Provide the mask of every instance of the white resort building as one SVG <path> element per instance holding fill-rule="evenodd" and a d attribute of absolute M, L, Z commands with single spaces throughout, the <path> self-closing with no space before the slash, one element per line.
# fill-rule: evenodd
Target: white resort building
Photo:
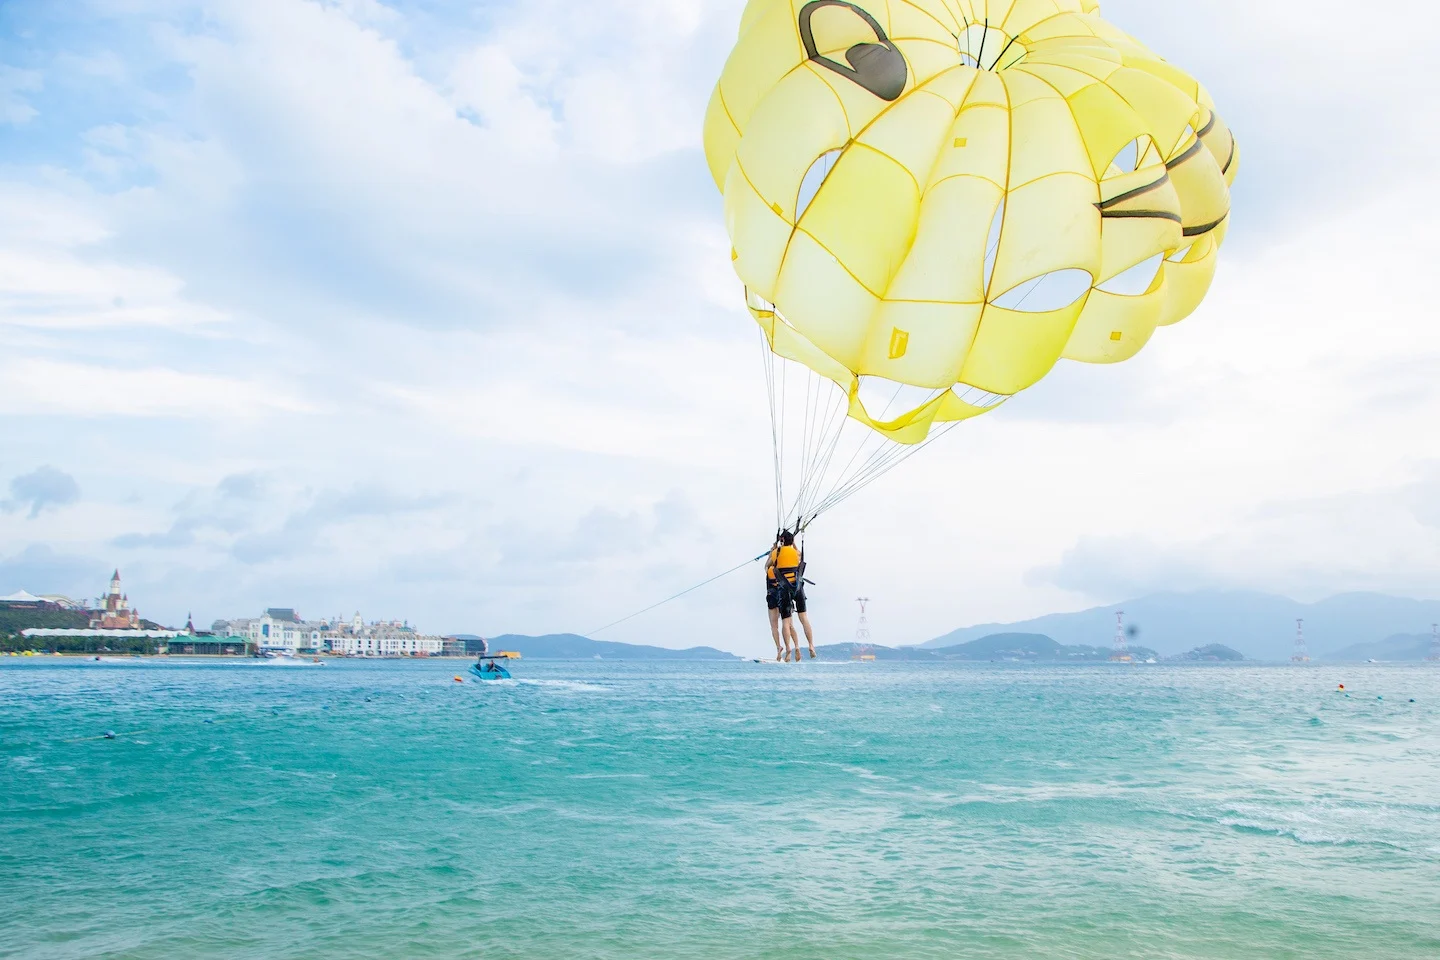
<path fill-rule="evenodd" d="M 268 608 L 261 617 L 216 622 L 211 629 L 218 635 L 240 637 L 249 640 L 259 652 L 300 653 L 319 653 L 325 649 L 324 637 L 330 626 L 326 621 L 307 622 L 300 619 L 293 608 Z"/>
<path fill-rule="evenodd" d="M 349 622 L 336 623 L 338 628 L 328 636 L 330 652 L 351 656 L 439 656 L 443 650 L 443 641 L 440 637 L 423 635 L 403 621 L 376 621 L 366 625 L 358 612 Z"/>
<path fill-rule="evenodd" d="M 439 656 L 444 649 L 441 637 L 422 635 L 404 621 L 376 621 L 366 624 L 358 612 L 348 621 L 338 616 L 327 620 L 303 621 L 292 608 L 268 608 L 261 617 L 215 622 L 212 628 L 217 635 L 242 637 L 251 641 L 260 653 L 307 654 L 327 652 L 339 655 L 382 657 L 411 656 Z"/>

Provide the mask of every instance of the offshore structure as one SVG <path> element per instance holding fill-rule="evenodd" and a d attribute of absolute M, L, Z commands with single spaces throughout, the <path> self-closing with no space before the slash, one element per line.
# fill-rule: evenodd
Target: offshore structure
<path fill-rule="evenodd" d="M 1297 627 L 1292 655 L 1290 659 L 1292 663 L 1308 663 L 1310 659 L 1303 633 L 1303 619 L 1296 619 Z"/>
<path fill-rule="evenodd" d="M 1431 662 L 1440 662 L 1440 624 L 1432 624 L 1432 638 L 1430 654 L 1426 659 Z"/>
<path fill-rule="evenodd" d="M 857 600 L 860 606 L 860 612 L 855 635 L 855 640 L 852 650 L 852 660 L 861 661 L 872 661 L 876 659 L 871 641 L 871 637 L 866 614 L 866 606 L 870 598 L 860 596 Z"/>
<path fill-rule="evenodd" d="M 1133 662 L 1133 658 L 1129 652 L 1124 630 L 1123 617 L 1124 611 L 1119 609 L 1116 613 L 1117 624 L 1115 636 L 1112 645 L 1112 652 L 1109 658 L 1110 662 L 1119 662 L 1124 663 Z"/>

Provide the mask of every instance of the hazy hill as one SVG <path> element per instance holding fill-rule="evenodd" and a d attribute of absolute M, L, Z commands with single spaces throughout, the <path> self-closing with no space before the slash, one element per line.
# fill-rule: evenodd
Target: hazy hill
<path fill-rule="evenodd" d="M 88 627 L 89 616 L 87 612 L 67 610 L 44 610 L 20 607 L 14 608 L 0 606 L 0 636 L 18 636 L 22 630 L 32 628 L 68 628 L 83 629 Z"/>
<path fill-rule="evenodd" d="M 951 647 L 929 650 L 915 647 L 897 648 L 874 646 L 867 649 L 878 660 L 894 660 L 942 662 L 947 660 L 982 661 L 1021 660 L 1036 662 L 1085 662 L 1108 661 L 1111 649 L 1082 645 L 1068 646 L 1059 644 L 1049 637 L 1033 634 L 999 634 Z M 818 658 L 826 660 L 852 660 L 857 645 L 851 642 L 817 647 Z M 1156 656 L 1155 652 L 1143 647 L 1132 647 L 1131 654 L 1138 660 Z"/>
<path fill-rule="evenodd" d="M 1432 638 L 1429 634 L 1397 634 L 1375 642 L 1354 644 L 1332 652 L 1324 659 L 1340 661 L 1364 661 L 1372 659 L 1383 661 L 1423 661 L 1430 655 Z"/>
<path fill-rule="evenodd" d="M 1104 647 L 1081 644 L 1061 644 L 1049 636 L 1029 633 L 1001 633 L 986 636 L 965 643 L 933 649 L 933 653 L 945 659 L 982 661 L 999 660 L 1015 660 L 1073 662 L 1108 661 L 1112 651 L 1108 645 Z M 1157 657 L 1156 652 L 1143 646 L 1130 645 L 1129 652 L 1137 661 Z"/>
<path fill-rule="evenodd" d="M 1287 660 L 1292 652 L 1296 617 L 1305 619 L 1305 633 L 1311 656 L 1317 659 L 1357 643 L 1372 643 L 1396 634 L 1422 631 L 1440 620 L 1440 601 L 1426 601 L 1368 593 L 1343 594 L 1308 605 L 1279 596 L 1238 590 L 1153 594 L 1079 612 L 1054 614 L 1010 624 L 989 623 L 959 629 L 919 645 L 927 649 L 950 647 L 999 633 L 1040 633 L 1062 644 L 1108 647 L 1115 630 L 1114 610 L 1124 609 L 1126 623 L 1139 629 L 1134 641 L 1170 656 L 1215 642 L 1233 647 L 1258 660 Z"/>
<path fill-rule="evenodd" d="M 733 654 L 710 647 L 696 647 L 680 650 L 608 641 L 598 641 L 572 634 L 537 636 L 507 635 L 489 638 L 490 651 L 508 650 L 520 652 L 524 657 L 536 659 L 591 659 L 598 656 L 604 659 L 647 660 L 731 660 L 740 659 Z"/>
<path fill-rule="evenodd" d="M 1242 653 L 1222 644 L 1208 644 L 1168 659 L 1188 661 L 1214 661 L 1237 662 L 1246 659 Z"/>

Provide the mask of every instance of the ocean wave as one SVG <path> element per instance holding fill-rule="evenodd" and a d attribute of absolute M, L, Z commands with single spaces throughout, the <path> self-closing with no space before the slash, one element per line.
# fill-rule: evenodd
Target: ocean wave
<path fill-rule="evenodd" d="M 524 678 L 513 679 L 508 683 L 524 686 L 535 686 L 552 689 L 591 692 L 608 692 L 610 688 L 602 685 L 588 683 L 581 681 L 550 679 Z M 490 681 L 488 682 L 504 684 L 508 681 Z"/>

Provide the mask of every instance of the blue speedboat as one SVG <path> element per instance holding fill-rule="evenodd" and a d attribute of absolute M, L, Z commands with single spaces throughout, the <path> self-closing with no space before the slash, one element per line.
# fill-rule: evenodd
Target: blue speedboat
<path fill-rule="evenodd" d="M 499 663 L 497 658 L 486 656 L 482 656 L 477 662 L 471 665 L 469 672 L 475 679 L 485 681 L 511 679 L 511 675 L 506 668 Z"/>

